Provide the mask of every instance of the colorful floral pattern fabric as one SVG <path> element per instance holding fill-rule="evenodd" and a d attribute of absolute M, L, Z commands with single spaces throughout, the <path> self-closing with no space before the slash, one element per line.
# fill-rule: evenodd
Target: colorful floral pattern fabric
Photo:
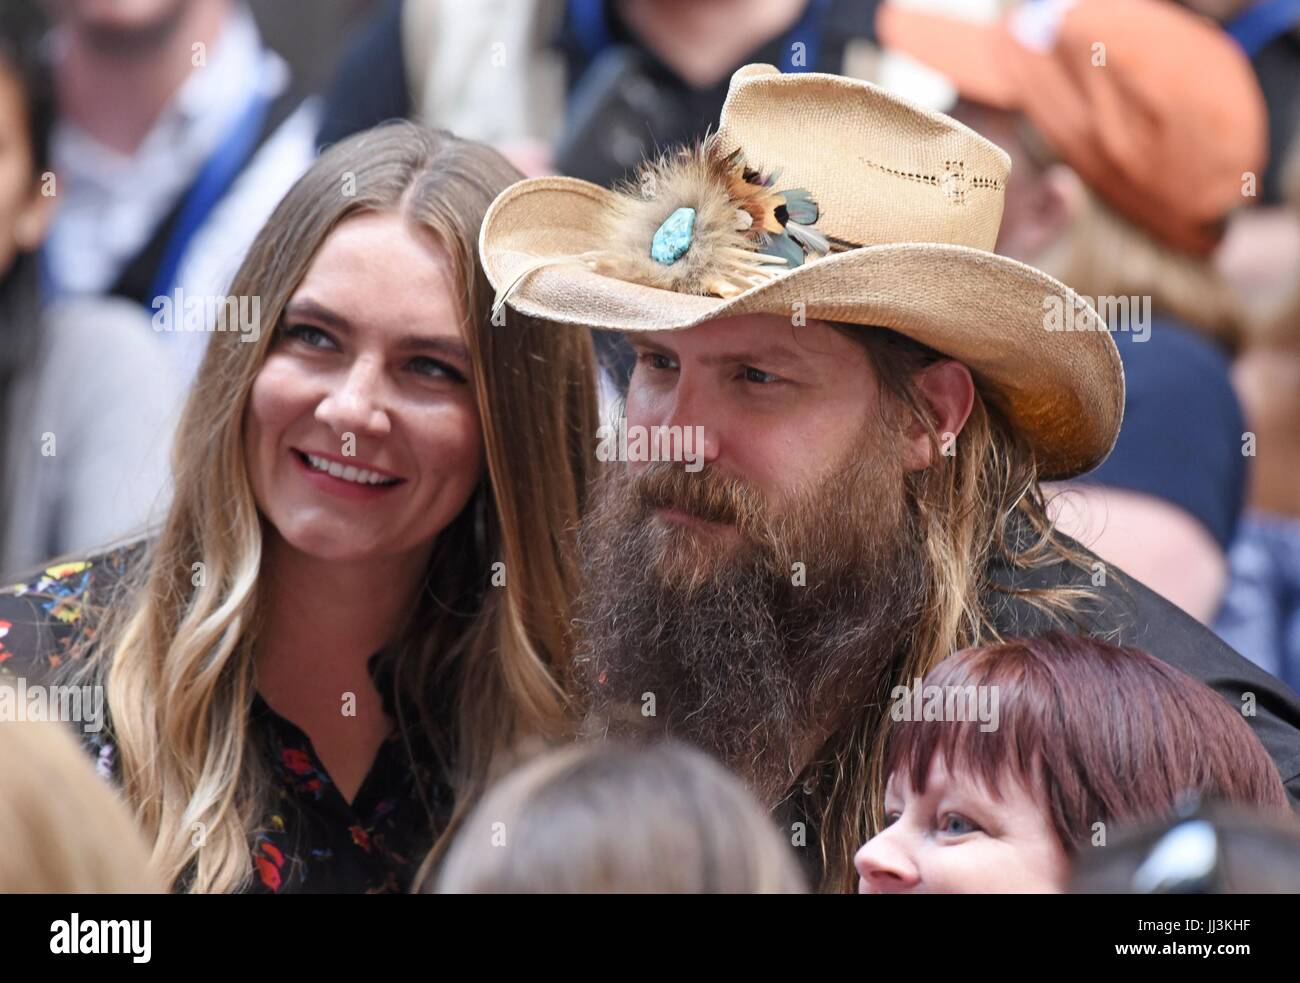
<path fill-rule="evenodd" d="M 415 761 L 396 729 L 381 746 L 351 804 L 344 799 L 317 756 L 309 737 L 294 723 L 273 711 L 259 695 L 251 708 L 252 740 L 265 753 L 276 791 L 274 807 L 251 840 L 252 893 L 391 893 L 408 891 L 420 863 L 449 816 L 451 796 L 427 748 Z M 77 642 L 93 642 L 92 604 L 107 596 L 144 550 L 137 544 L 84 560 L 51 566 L 33 580 L 0 588 L 0 678 L 26 676 L 28 684 L 54 682 L 58 670 L 79 654 Z M 78 733 L 101 776 L 116 782 L 121 778 L 110 723 L 96 734 Z M 394 696 L 384 674 L 377 672 L 378 653 L 370 659 L 371 674 L 391 715 Z"/>

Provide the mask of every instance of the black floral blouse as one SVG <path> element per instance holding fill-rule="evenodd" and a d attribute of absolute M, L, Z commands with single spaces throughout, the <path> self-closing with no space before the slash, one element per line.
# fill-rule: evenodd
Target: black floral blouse
<path fill-rule="evenodd" d="M 254 875 L 250 890 L 255 893 L 405 893 L 435 836 L 450 816 L 451 794 L 426 744 L 418 742 L 410 754 L 397 730 L 384 742 L 350 805 L 325 770 L 305 732 L 275 711 L 257 695 L 254 700 L 251 719 L 258 746 L 264 749 L 276 789 L 276 802 L 250 843 Z M 106 596 L 141 550 L 139 543 L 81 561 L 51 566 L 31 581 L 0 588 L 0 682 L 25 676 L 27 685 L 56 682 L 54 674 L 69 657 L 74 641 L 90 639 L 90 604 Z M 110 708 L 108 724 L 95 733 L 77 732 L 103 778 L 121 782 L 112 735 Z M 368 665 L 390 718 L 394 717 L 393 689 L 377 652 Z"/>

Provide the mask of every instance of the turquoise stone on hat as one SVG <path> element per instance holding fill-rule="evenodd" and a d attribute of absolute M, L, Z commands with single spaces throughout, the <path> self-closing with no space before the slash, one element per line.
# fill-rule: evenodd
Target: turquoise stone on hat
<path fill-rule="evenodd" d="M 661 224 L 654 234 L 651 245 L 651 259 L 663 265 L 671 265 L 689 250 L 691 243 L 696 214 L 696 209 L 689 207 L 679 207 Z"/>

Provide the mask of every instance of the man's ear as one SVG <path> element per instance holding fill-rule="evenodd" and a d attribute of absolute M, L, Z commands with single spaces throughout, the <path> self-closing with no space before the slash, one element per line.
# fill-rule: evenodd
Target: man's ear
<path fill-rule="evenodd" d="M 939 436 L 939 452 L 945 455 L 956 455 L 958 437 L 970 414 L 974 402 L 975 388 L 969 369 L 962 363 L 952 359 L 943 359 L 918 372 L 914 378 L 919 391 L 932 412 L 936 430 Z M 905 465 L 908 471 L 921 470 L 933 464 L 933 450 L 927 431 L 920 422 L 913 420 L 907 429 Z"/>

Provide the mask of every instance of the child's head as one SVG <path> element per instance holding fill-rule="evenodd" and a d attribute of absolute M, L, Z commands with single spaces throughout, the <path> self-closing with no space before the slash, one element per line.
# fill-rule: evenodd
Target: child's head
<path fill-rule="evenodd" d="M 485 796 L 457 835 L 434 886 L 438 893 L 803 893 L 805 886 L 791 847 L 778 836 L 775 826 L 739 781 L 702 753 L 669 743 L 636 749 L 602 742 L 581 744 L 545 754 L 508 775 Z"/>
<path fill-rule="evenodd" d="M 1285 792 L 1275 766 L 1238 711 L 1208 687 L 1146 653 L 1079 636 L 1057 634 L 964 650 L 944 661 L 925 678 L 921 694 L 895 695 L 910 704 L 896 719 L 886 754 L 886 827 L 860 850 L 856 859 L 863 891 L 1062 891 L 1076 852 L 1123 824 L 1164 819 L 1188 794 L 1274 812 L 1287 809 Z M 997 706 L 994 728 L 968 709 L 987 705 Z"/>
<path fill-rule="evenodd" d="M 38 721 L 0 721 L 0 844 L 0 893 L 161 893 L 161 882 L 152 872 L 144 840 L 128 811 L 107 781 L 98 776 L 74 735 L 60 723 Z"/>

